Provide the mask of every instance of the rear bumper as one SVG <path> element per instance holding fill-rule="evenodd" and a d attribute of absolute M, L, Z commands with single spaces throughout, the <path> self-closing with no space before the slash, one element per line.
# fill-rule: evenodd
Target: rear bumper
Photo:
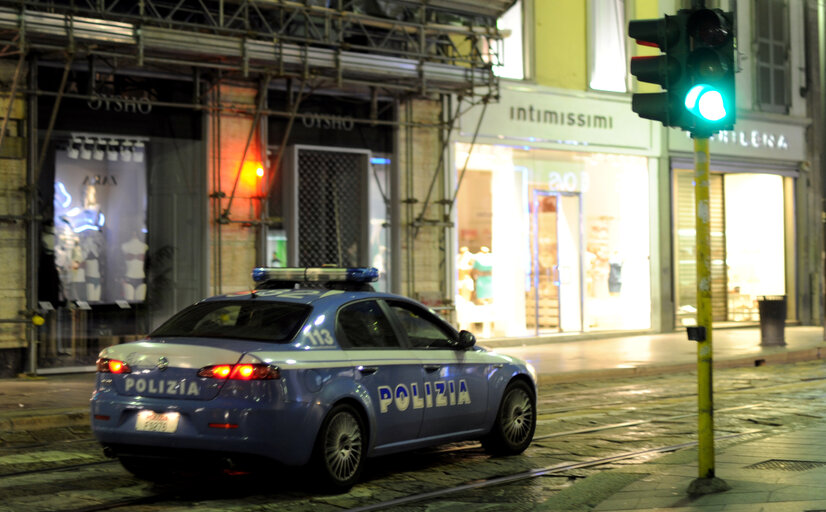
<path fill-rule="evenodd" d="M 91 401 L 91 420 L 93 433 L 98 441 L 118 454 L 147 455 L 172 458 L 184 452 L 269 459 L 288 465 L 299 465 L 308 463 L 323 412 L 318 405 L 303 402 L 283 403 L 263 402 L 244 399 L 217 398 L 207 401 L 125 397 L 105 390 L 96 392 Z M 174 433 L 137 431 L 136 426 L 138 412 L 142 410 L 151 410 L 158 413 L 176 412 L 181 415 Z"/>

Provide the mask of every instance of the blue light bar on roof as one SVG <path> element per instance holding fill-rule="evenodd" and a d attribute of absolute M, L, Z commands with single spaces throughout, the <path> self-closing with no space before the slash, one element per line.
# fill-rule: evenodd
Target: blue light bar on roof
<path fill-rule="evenodd" d="M 268 280 L 306 282 L 318 282 L 341 281 L 365 283 L 378 281 L 379 273 L 378 269 L 371 267 L 357 267 L 349 268 L 327 267 L 288 268 L 268 267 L 259 267 L 252 270 L 252 279 L 256 282 L 263 282 Z"/>

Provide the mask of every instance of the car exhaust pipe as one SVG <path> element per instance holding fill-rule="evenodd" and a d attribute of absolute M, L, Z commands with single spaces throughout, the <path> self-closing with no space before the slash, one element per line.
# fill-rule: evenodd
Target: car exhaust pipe
<path fill-rule="evenodd" d="M 111 447 L 108 446 L 104 446 L 106 447 L 103 447 L 103 453 L 105 457 L 110 458 L 116 458 L 117 456 L 115 452 Z"/>

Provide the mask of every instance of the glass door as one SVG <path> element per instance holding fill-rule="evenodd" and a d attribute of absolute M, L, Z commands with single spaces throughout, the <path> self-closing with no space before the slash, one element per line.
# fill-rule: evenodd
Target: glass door
<path fill-rule="evenodd" d="M 582 271 L 581 198 L 579 194 L 533 189 L 529 207 L 531 227 L 530 243 L 531 263 L 526 302 L 526 326 L 533 329 L 537 333 L 583 331 L 582 300 Z"/>

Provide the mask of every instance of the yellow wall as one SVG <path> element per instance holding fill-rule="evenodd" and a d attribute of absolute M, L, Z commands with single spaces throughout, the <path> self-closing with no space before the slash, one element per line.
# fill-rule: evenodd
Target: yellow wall
<path fill-rule="evenodd" d="M 535 81 L 542 85 L 577 90 L 587 90 L 588 76 L 588 31 L 587 26 L 588 0 L 534 0 L 534 29 Z M 633 19 L 661 18 L 657 0 L 633 0 Z M 630 44 L 632 55 L 653 55 L 658 53 L 657 49 Z M 651 92 L 660 88 L 654 84 L 640 84 L 640 92 Z"/>
<path fill-rule="evenodd" d="M 633 19 L 654 19 L 662 17 L 659 11 L 657 0 L 636 0 L 634 4 L 634 10 Z M 631 39 L 631 56 L 656 55 L 660 53 L 658 49 L 635 44 Z M 635 79 L 635 91 L 644 93 L 651 92 L 656 92 L 662 89 L 658 85 L 649 83 L 637 83 Z"/>
<path fill-rule="evenodd" d="M 538 84 L 569 89 L 585 90 L 587 85 L 587 57 L 586 36 L 587 32 L 586 17 L 587 5 L 585 0 L 534 0 L 535 38 L 535 79 Z"/>

